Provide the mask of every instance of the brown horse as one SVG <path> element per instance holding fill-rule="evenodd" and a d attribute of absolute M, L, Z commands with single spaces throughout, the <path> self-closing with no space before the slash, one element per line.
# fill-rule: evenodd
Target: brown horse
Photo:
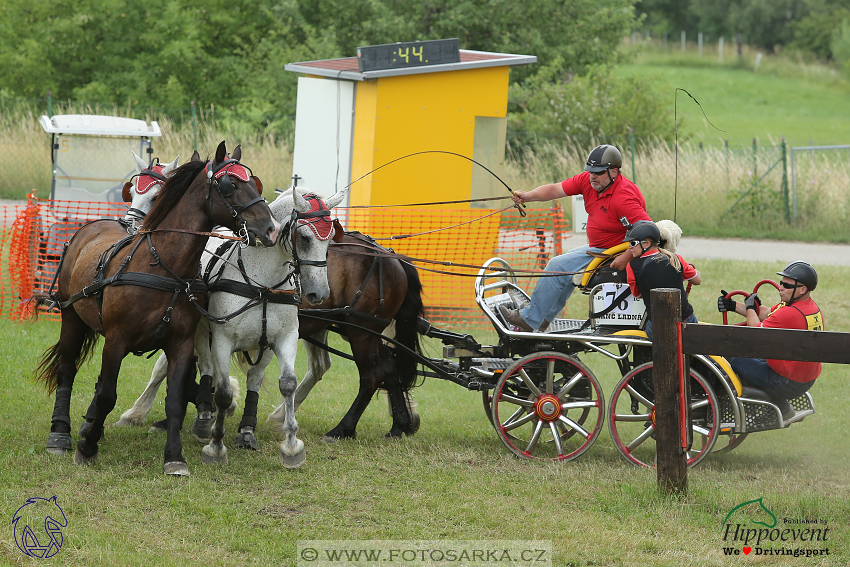
<path fill-rule="evenodd" d="M 165 184 L 140 233 L 128 238 L 123 227 L 113 221 L 95 221 L 78 230 L 64 250 L 54 283 L 58 288 L 51 298 L 59 304 L 63 316 L 59 341 L 45 352 L 36 371 L 36 378 L 57 393 L 47 451 L 61 454 L 71 449 L 70 397 L 77 369 L 91 355 L 99 334 L 105 336 L 101 369 L 95 397 L 96 416 L 78 442 L 74 459 L 77 464 L 88 464 L 96 460 L 104 421 L 116 403 L 116 382 L 124 356 L 161 349 L 168 355 L 167 436 L 164 453 L 164 473 L 174 475 L 190 474 L 182 452 L 180 430 L 185 409 L 184 392 L 187 377 L 193 376 L 194 335 L 202 312 L 197 297 L 206 291 L 199 279 L 199 261 L 210 230 L 216 225 L 225 225 L 247 240 L 250 231 L 266 246 L 274 245 L 281 228 L 257 190 L 263 185 L 239 163 L 241 151 L 238 146 L 229 159 L 224 141 L 217 148 L 213 162 L 190 161 L 177 169 Z M 33 300 L 43 302 L 48 298 L 39 296 Z"/>

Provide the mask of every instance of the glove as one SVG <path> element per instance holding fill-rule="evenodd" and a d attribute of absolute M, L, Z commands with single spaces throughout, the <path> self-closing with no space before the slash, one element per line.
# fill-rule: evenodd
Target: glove
<path fill-rule="evenodd" d="M 735 312 L 736 308 L 736 301 L 726 297 L 727 293 L 725 290 L 721 290 L 721 294 L 718 298 L 717 303 L 719 312 L 726 312 L 728 311 Z"/>
<path fill-rule="evenodd" d="M 745 299 L 745 305 L 747 310 L 752 309 L 758 313 L 761 303 L 756 293 L 751 295 Z"/>

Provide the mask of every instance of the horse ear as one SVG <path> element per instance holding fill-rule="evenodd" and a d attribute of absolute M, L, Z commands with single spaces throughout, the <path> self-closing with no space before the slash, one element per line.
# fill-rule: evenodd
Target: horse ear
<path fill-rule="evenodd" d="M 172 171 L 178 167 L 179 163 L 179 154 L 174 161 L 164 166 L 161 172 L 162 175 L 165 176 L 169 175 Z"/>
<path fill-rule="evenodd" d="M 132 182 L 129 181 L 124 184 L 122 191 L 122 196 L 123 202 L 128 203 L 132 202 L 132 195 L 131 191 L 133 186 Z"/>
<path fill-rule="evenodd" d="M 195 150 L 192 155 L 189 161 L 191 162 L 195 162 L 202 161 L 200 155 L 197 150 Z"/>
<path fill-rule="evenodd" d="M 342 189 L 344 190 L 339 191 L 326 200 L 325 203 L 329 210 L 333 208 L 343 201 L 347 193 L 347 189 Z"/>
<path fill-rule="evenodd" d="M 235 160 L 237 161 L 241 160 L 241 144 L 236 146 L 232 152 L 230 157 Z"/>
<path fill-rule="evenodd" d="M 217 148 L 214 160 L 214 164 L 218 164 L 224 161 L 227 156 L 226 145 L 225 141 L 222 141 Z"/>
<path fill-rule="evenodd" d="M 263 187 L 262 181 L 261 181 L 259 177 L 255 176 L 252 175 L 250 178 L 254 180 L 256 187 L 258 195 L 262 195 Z"/>
<path fill-rule="evenodd" d="M 309 203 L 301 194 L 297 189 L 293 189 L 292 193 L 295 209 L 299 212 L 306 212 L 311 210 L 311 207 Z"/>
<path fill-rule="evenodd" d="M 334 230 L 332 241 L 336 243 L 340 243 L 343 239 L 344 235 L 344 229 L 343 227 L 337 218 L 334 218 L 332 222 Z"/>
<path fill-rule="evenodd" d="M 147 169 L 147 165 L 132 149 L 131 152 L 134 156 L 138 172 L 139 171 L 140 172 L 146 169 Z"/>

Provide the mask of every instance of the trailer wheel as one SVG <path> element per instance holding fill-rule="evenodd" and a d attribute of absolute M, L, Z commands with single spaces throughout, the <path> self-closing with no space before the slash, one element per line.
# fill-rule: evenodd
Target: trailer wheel
<path fill-rule="evenodd" d="M 637 466 L 655 466 L 656 460 L 654 392 L 650 388 L 653 362 L 639 366 L 624 376 L 616 387 L 609 404 L 609 429 L 616 448 L 626 460 Z M 720 421 L 719 403 L 713 389 L 701 375 L 692 369 L 690 375 L 691 398 L 690 403 L 692 421 L 693 445 L 687 456 L 687 467 L 693 467 L 700 463 L 711 451 L 718 437 Z"/>
<path fill-rule="evenodd" d="M 598 381 L 589 369 L 576 358 L 555 352 L 544 352 L 529 355 L 517 361 L 503 373 L 494 390 L 490 402 L 490 414 L 500 440 L 516 455 L 525 458 L 558 461 L 572 460 L 587 451 L 601 432 L 604 420 L 604 396 Z"/>

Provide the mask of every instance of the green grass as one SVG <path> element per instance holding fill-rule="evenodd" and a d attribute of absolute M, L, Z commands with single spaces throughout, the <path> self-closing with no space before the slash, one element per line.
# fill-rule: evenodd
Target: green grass
<path fill-rule="evenodd" d="M 700 57 L 694 53 L 681 54 L 678 50 L 667 54 L 649 50 L 640 54 L 634 63 L 617 67 L 616 73 L 623 76 L 648 74 L 656 77 L 664 92 L 669 94 L 671 113 L 673 109 L 675 88 L 686 89 L 700 102 L 710 122 L 725 132 L 719 132 L 708 124 L 699 108 L 683 93 L 678 93 L 678 116 L 681 121 L 680 138 L 715 145 L 727 140 L 732 147 L 751 147 L 754 137 L 760 146 L 778 143 L 783 135 L 790 146 L 850 144 L 850 83 L 836 72 L 819 65 L 796 63 L 777 57 L 766 57 L 756 73 L 753 69 L 755 53 L 746 53 L 743 61 L 739 63 L 727 45 L 724 65 L 717 64 L 716 49 Z"/>
<path fill-rule="evenodd" d="M 845 405 L 850 393 L 845 367 L 828 365 L 813 392 L 818 413 L 787 430 L 753 434 L 730 455 L 714 455 L 689 473 L 689 496 L 675 499 L 658 494 L 655 470 L 634 468 L 619 457 L 606 430 L 587 453 L 572 463 L 552 464 L 516 459 L 501 443 L 483 413 L 480 394 L 431 378 L 415 393 L 423 423 L 417 435 L 394 442 L 382 438 L 391 425 L 384 400 L 375 400 L 362 416 L 357 440 L 328 445 L 319 440 L 345 413 L 358 387 L 354 365 L 336 357 L 330 374 L 316 388 L 297 414 L 309 459 L 300 471 L 283 471 L 277 457 L 278 434 L 261 420 L 258 430 L 260 453 L 244 453 L 231 448 L 236 418 L 227 419 L 230 464 L 210 467 L 200 464 L 200 445 L 184 434 L 184 450 L 192 475 L 187 478 L 167 478 L 161 473 L 164 437 L 139 428 L 107 428 L 98 463 L 90 467 L 75 466 L 70 457 L 52 458 L 43 451 L 54 401 L 28 378 L 40 353 L 58 338 L 59 324 L 47 322 L 19 325 L 3 320 L 0 325 L 3 394 L 0 398 L 0 488 L 8 519 L 27 497 L 56 495 L 69 520 L 64 546 L 54 563 L 81 565 L 295 565 L 297 541 L 309 539 L 446 539 L 457 540 L 534 539 L 554 541 L 554 565 L 713 566 L 741 564 L 742 559 L 723 557 L 719 524 L 737 504 L 760 497 L 778 517 L 827 519 L 832 526 L 829 560 L 771 559 L 770 565 L 845 565 L 850 558 L 850 463 L 845 440 L 850 421 Z M 781 265 L 704 261 L 697 263 L 706 284 L 695 288 L 691 297 L 701 321 L 720 322 L 714 305 L 719 288 L 751 290 L 752 282 L 772 275 Z M 850 303 L 845 298 L 849 269 L 823 267 L 817 296 L 830 330 L 850 331 Z M 153 362 L 130 356 L 125 360 L 118 386 L 118 404 L 108 423 L 129 407 L 146 383 Z M 77 379 L 71 407 L 74 432 L 90 400 L 99 363 L 87 362 Z M 35 565 L 16 549 L 9 522 L 0 532 L 0 564 Z M 618 378 L 614 366 L 597 354 L 581 357 L 598 376 L 608 396 Z M 259 402 L 261 418 L 277 403 L 275 370 L 271 369 Z M 164 392 L 160 392 L 149 421 L 163 418 Z M 571 313 L 578 317 L 587 298 L 577 295 L 570 300 Z M 492 333 L 474 333 L 481 341 L 492 340 Z M 440 345 L 429 343 L 428 350 L 439 357 Z M 298 360 L 298 374 L 304 374 L 303 351 Z"/>

